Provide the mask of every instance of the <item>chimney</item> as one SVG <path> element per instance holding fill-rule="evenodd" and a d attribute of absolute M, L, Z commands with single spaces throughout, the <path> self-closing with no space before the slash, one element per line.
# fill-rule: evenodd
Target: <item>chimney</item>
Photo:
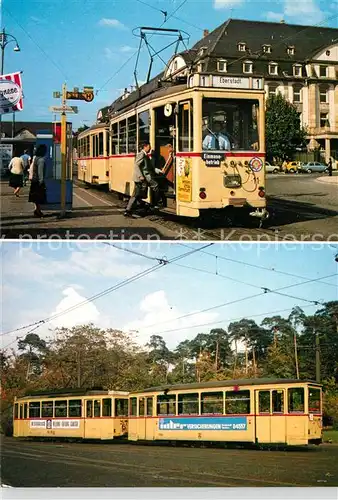
<path fill-rule="evenodd" d="M 203 32 L 203 37 L 205 37 L 209 35 L 209 30 L 208 29 L 204 29 Z"/>

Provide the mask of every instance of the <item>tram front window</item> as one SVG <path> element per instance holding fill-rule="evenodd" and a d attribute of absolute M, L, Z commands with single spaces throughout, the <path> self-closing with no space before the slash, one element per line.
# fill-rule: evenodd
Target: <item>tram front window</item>
<path fill-rule="evenodd" d="M 259 150 L 258 116 L 259 104 L 257 100 L 204 98 L 202 102 L 202 147 L 203 151 L 212 151 L 247 150 L 252 151 Z"/>

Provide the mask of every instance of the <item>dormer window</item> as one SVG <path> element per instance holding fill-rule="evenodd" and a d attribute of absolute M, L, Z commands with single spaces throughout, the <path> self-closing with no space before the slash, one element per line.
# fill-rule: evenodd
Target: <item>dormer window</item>
<path fill-rule="evenodd" d="M 238 51 L 245 52 L 246 50 L 246 44 L 243 42 L 239 42 L 237 46 L 238 47 Z"/>
<path fill-rule="evenodd" d="M 320 66 L 319 67 L 319 76 L 323 78 L 326 78 L 327 76 L 327 66 L 322 65 Z"/>
<path fill-rule="evenodd" d="M 302 77 L 302 66 L 299 64 L 293 66 L 293 75 L 296 77 Z"/>
<path fill-rule="evenodd" d="M 227 71 L 227 61 L 223 59 L 221 59 L 217 61 L 217 69 L 219 72 L 223 72 L 226 73 Z"/>
<path fill-rule="evenodd" d="M 253 73 L 253 65 L 252 61 L 245 61 L 243 64 L 243 73 L 249 74 Z"/>
<path fill-rule="evenodd" d="M 178 67 L 178 61 L 176 60 L 174 61 L 173 70 L 176 71 L 177 71 Z"/>
<path fill-rule="evenodd" d="M 203 73 L 205 70 L 206 66 L 205 62 L 200 62 L 197 66 L 198 71 L 199 73 Z"/>
<path fill-rule="evenodd" d="M 263 52 L 264 53 L 271 53 L 271 45 L 264 45 L 262 46 Z"/>
<path fill-rule="evenodd" d="M 200 57 L 204 55 L 207 49 L 206 47 L 201 47 L 198 53 L 199 58 Z"/>
<path fill-rule="evenodd" d="M 294 55 L 295 53 L 295 47 L 293 46 L 288 46 L 287 49 L 287 54 L 290 55 Z"/>
<path fill-rule="evenodd" d="M 269 65 L 269 74 L 272 75 L 278 75 L 278 64 L 273 62 L 272 61 Z"/>

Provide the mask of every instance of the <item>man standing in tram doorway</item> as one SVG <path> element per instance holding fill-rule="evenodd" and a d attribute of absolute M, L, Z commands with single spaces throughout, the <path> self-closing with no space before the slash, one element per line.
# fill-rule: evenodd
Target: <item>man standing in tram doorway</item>
<path fill-rule="evenodd" d="M 147 188 L 150 187 L 153 193 L 153 207 L 156 209 L 160 194 L 159 186 L 155 178 L 155 169 L 149 157 L 151 147 L 149 142 L 144 142 L 142 149 L 137 155 L 135 160 L 134 167 L 133 182 L 134 180 L 135 185 L 133 193 L 128 203 L 124 216 L 128 217 L 132 217 L 132 212 L 137 202 L 142 203 L 143 199 L 147 198 Z"/>

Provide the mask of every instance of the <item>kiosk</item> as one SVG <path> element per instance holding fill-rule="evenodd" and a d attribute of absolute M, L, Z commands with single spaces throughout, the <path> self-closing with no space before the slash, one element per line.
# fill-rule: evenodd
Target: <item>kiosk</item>
<path fill-rule="evenodd" d="M 36 146 L 43 144 L 47 145 L 46 162 L 46 176 L 45 180 L 47 196 L 47 203 L 41 207 L 47 210 L 61 210 L 61 123 L 56 121 L 53 125 L 53 134 L 47 133 L 44 131 L 39 131 L 37 134 Z M 73 189 L 72 174 L 72 124 L 67 122 L 67 158 L 66 181 L 66 210 L 71 210 L 72 208 Z"/>

